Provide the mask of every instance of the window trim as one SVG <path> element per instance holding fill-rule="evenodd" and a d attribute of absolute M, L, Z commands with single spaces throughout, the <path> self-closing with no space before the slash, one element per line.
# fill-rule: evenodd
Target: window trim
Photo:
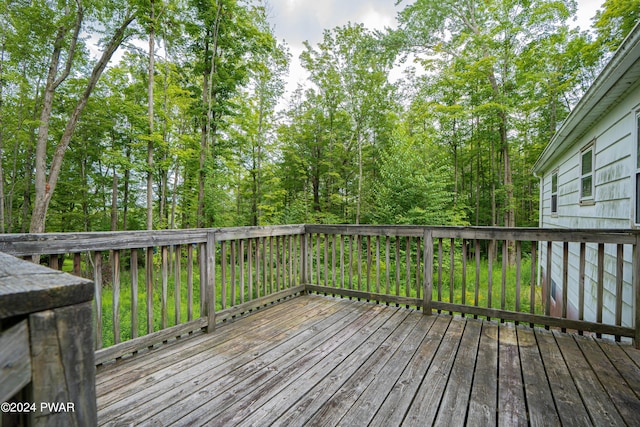
<path fill-rule="evenodd" d="M 550 207 L 551 217 L 558 217 L 558 171 L 560 170 L 556 169 L 551 172 L 551 186 Z M 555 178 L 555 190 L 554 187 L 554 176 Z"/>
<path fill-rule="evenodd" d="M 580 185 L 579 189 L 580 195 L 580 205 L 591 205 L 595 204 L 595 138 L 591 141 L 580 150 L 579 170 L 580 174 Z M 583 159 L 585 154 L 590 151 L 591 153 L 591 171 L 588 173 L 583 173 Z M 586 178 L 591 178 L 591 194 L 586 197 L 583 193 L 583 183 Z"/>

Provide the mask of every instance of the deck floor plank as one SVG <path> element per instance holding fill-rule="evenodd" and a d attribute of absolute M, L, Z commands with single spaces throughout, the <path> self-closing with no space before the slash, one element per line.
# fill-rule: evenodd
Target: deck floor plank
<path fill-rule="evenodd" d="M 451 322 L 436 354 L 430 368 L 423 379 L 422 383 L 416 394 L 413 402 L 403 422 L 403 425 L 431 425 L 434 421 L 456 357 L 465 325 L 467 319 L 456 317 Z"/>
<path fill-rule="evenodd" d="M 544 365 L 536 339 L 534 332 L 529 327 L 518 326 L 517 331 L 518 347 L 519 345 L 526 401 L 529 418 L 529 422 L 532 427 L 541 426 L 557 426 L 561 425 L 559 416 L 558 416 L 547 377 L 540 374 L 544 372 Z"/>
<path fill-rule="evenodd" d="M 238 399 L 256 389 L 261 384 L 273 377 L 280 371 L 300 362 L 301 359 L 314 352 L 318 353 L 331 351 L 330 341 L 339 329 L 350 324 L 365 324 L 373 319 L 376 314 L 375 310 L 359 311 L 351 311 L 347 316 L 340 318 L 333 316 L 316 325 L 306 333 L 299 334 L 296 338 L 288 341 L 270 351 L 260 355 L 250 362 L 232 372 L 212 381 L 202 380 L 199 384 L 188 387 L 191 395 L 163 409 L 162 419 L 165 424 L 170 424 L 176 422 L 188 422 L 180 414 L 189 413 L 189 419 L 201 419 L 213 413 L 212 407 L 219 412 L 235 403 Z"/>
<path fill-rule="evenodd" d="M 313 426 L 322 425 L 336 425 L 353 406 L 358 399 L 376 377 L 371 373 L 379 373 L 389 364 L 392 357 L 400 348 L 414 330 L 416 326 L 424 316 L 420 313 L 413 313 L 395 329 L 381 345 L 377 346 L 376 350 L 363 360 L 358 357 L 351 358 L 348 369 L 354 373 L 342 383 L 325 379 L 331 385 L 324 390 L 325 396 L 330 394 L 330 397 L 320 404 L 324 400 L 324 396 L 314 399 L 315 408 L 311 409 L 307 406 L 307 414 L 314 410 L 313 416 L 303 421 L 305 425 Z M 342 371 L 341 365 L 333 371 Z M 286 426 L 289 421 L 280 423 Z M 295 405 L 290 411 L 295 411 Z M 297 421 L 302 421 L 302 416 Z"/>
<path fill-rule="evenodd" d="M 282 307 L 274 306 L 255 313 L 255 319 L 243 318 L 239 319 L 235 322 L 231 322 L 216 335 L 216 340 L 212 343 L 210 337 L 205 334 L 199 335 L 193 339 L 183 339 L 171 344 L 161 351 L 157 350 L 142 354 L 125 363 L 116 363 L 99 368 L 97 385 L 102 391 L 104 398 L 98 401 L 99 406 L 108 406 L 111 402 L 105 398 L 113 392 L 119 392 L 125 384 L 129 391 L 133 391 L 136 385 L 131 383 L 142 379 L 144 384 L 135 390 L 143 390 L 150 375 L 159 373 L 168 367 L 173 370 L 176 357 L 180 360 L 189 360 L 189 364 L 193 364 L 208 357 L 207 351 L 212 350 L 216 346 L 241 346 L 247 349 L 253 348 L 258 345 L 282 332 L 281 326 L 286 324 L 287 320 Z M 299 316 L 301 321 L 339 310 L 339 308 L 331 304 L 320 306 L 317 301 L 310 300 L 305 302 L 301 301 L 291 305 L 287 313 Z M 250 335 L 238 334 L 238 330 L 243 330 L 246 325 L 251 325 L 255 335 L 253 342 Z M 111 375 L 115 371 L 119 375 Z M 241 347 L 235 350 L 242 351 Z"/>
<path fill-rule="evenodd" d="M 321 295 L 303 295 L 226 322 L 209 334 L 196 334 L 99 368 L 96 380 L 99 424 L 112 426 L 129 425 L 211 425 L 215 426 L 256 425 L 396 426 L 529 424 L 536 425 L 640 425 L 640 351 L 626 344 L 503 323 L 439 314 L 428 316 L 404 307 L 391 307 Z"/>
<path fill-rule="evenodd" d="M 596 342 L 600 348 L 606 355 L 624 380 L 635 394 L 636 398 L 640 398 L 640 377 L 638 373 L 640 369 L 633 361 L 620 345 L 611 345 L 611 343 L 596 340 Z"/>
<path fill-rule="evenodd" d="M 392 389 L 396 385 L 411 359 L 416 356 L 416 353 L 426 336 L 431 333 L 431 329 L 438 318 L 434 316 L 421 316 L 420 320 L 409 336 L 403 342 L 400 347 L 392 357 L 390 361 L 386 363 L 384 367 L 376 373 L 375 377 L 345 415 L 340 421 L 340 425 L 368 425 L 375 415 L 375 414 L 388 397 Z"/>
<path fill-rule="evenodd" d="M 225 391 L 225 395 L 208 401 L 203 405 L 180 420 L 180 424 L 188 425 L 199 421 L 209 422 L 214 425 L 223 425 L 225 417 L 220 415 L 223 410 L 227 412 L 227 416 L 239 410 L 246 417 L 269 400 L 272 395 L 292 384 L 308 381 L 303 375 L 312 375 L 312 371 L 321 369 L 326 366 L 330 366 L 335 357 L 353 349 L 349 350 L 350 345 L 356 347 L 361 341 L 360 336 L 365 336 L 369 329 L 376 329 L 395 313 L 378 307 L 365 306 L 370 316 L 366 316 L 342 330 L 335 330 L 335 338 L 328 341 L 306 353 L 294 363 L 276 371 L 265 381 L 257 382 L 255 387 L 246 386 L 242 392 L 235 391 L 238 397 Z M 301 386 L 299 390 L 304 390 L 305 386 Z M 318 376 L 322 377 L 323 373 L 321 371 Z M 351 331 L 344 334 L 344 330 Z M 231 395 L 231 399 L 227 398 Z"/>
<path fill-rule="evenodd" d="M 565 334 L 559 334 L 554 331 L 554 335 L 565 360 L 571 361 L 573 367 L 572 374 L 575 383 L 580 393 L 591 418 L 595 426 L 618 425 L 624 425 L 624 422 L 614 404 L 607 394 L 602 385 L 584 357 L 573 337 Z"/>
<path fill-rule="evenodd" d="M 499 341 L 498 396 L 498 426 L 524 426 L 528 424 L 523 381 L 516 330 L 512 323 L 501 323 L 499 329 Z"/>
<path fill-rule="evenodd" d="M 570 368 L 566 365 L 572 361 L 565 361 L 565 360 L 551 332 L 540 329 L 536 329 L 535 334 L 543 361 L 547 378 L 552 392 L 559 417 L 563 426 L 585 426 L 592 425 L 589 415 L 571 375 Z"/>
<path fill-rule="evenodd" d="M 497 380 L 498 364 L 498 324 L 495 322 L 483 322 L 479 345 L 477 353 L 476 370 L 481 372 L 481 375 L 474 375 L 471 392 L 467 417 L 466 425 L 479 427 L 494 426 L 497 424 L 498 386 Z"/>
<path fill-rule="evenodd" d="M 340 310 L 330 304 L 331 311 L 324 311 L 324 317 L 306 319 L 294 310 L 279 317 L 282 322 L 274 322 L 272 328 L 280 335 L 267 335 L 266 345 L 250 347 L 239 351 L 233 348 L 229 349 L 217 345 L 214 352 L 204 353 L 209 356 L 206 364 L 196 363 L 193 369 L 178 370 L 173 378 L 156 383 L 149 389 L 120 402 L 119 404 L 131 408 L 116 419 L 117 423 L 125 423 L 132 420 L 143 421 L 152 415 L 164 421 L 167 411 L 171 411 L 171 405 L 187 403 L 195 396 L 197 405 L 201 405 L 205 398 L 213 391 L 224 392 L 227 386 L 231 386 L 256 373 L 265 374 L 273 370 L 268 366 L 275 351 L 283 346 L 293 348 L 301 346 L 313 335 L 317 328 L 330 330 L 334 323 L 349 315 L 351 307 L 347 306 Z M 148 400 L 144 406 L 138 404 L 142 396 L 146 398 L 152 391 L 154 394 L 153 398 Z M 249 328 L 237 336 L 261 334 L 257 331 Z M 202 392 L 202 390 L 211 384 L 217 385 Z M 157 389 L 165 391 L 156 395 Z M 227 397 L 234 398 L 233 394 Z M 180 413 L 173 410 L 174 414 Z"/>
<path fill-rule="evenodd" d="M 126 364 L 116 363 L 106 364 L 98 367 L 98 376 L 96 384 L 104 390 L 117 389 L 122 386 L 122 376 L 126 376 L 128 380 L 144 377 L 150 373 L 161 369 L 171 364 L 175 355 L 179 353 L 184 359 L 202 351 L 198 345 L 210 346 L 210 335 L 203 333 L 197 333 L 189 337 L 173 341 L 163 346 L 144 353 L 139 353 L 132 360 L 128 360 Z M 258 329 L 262 326 L 269 325 L 273 318 L 286 311 L 303 310 L 299 313 L 304 316 L 317 310 L 318 301 L 301 299 L 297 299 L 289 305 L 278 304 L 257 310 L 251 314 L 256 317 L 249 320 L 242 318 L 237 320 L 240 324 L 249 322 L 254 328 Z M 216 341 L 220 343 L 233 339 L 236 334 L 235 328 L 222 328 Z M 119 375 L 111 375 L 112 371 Z M 154 363 L 147 363 L 148 359 Z"/>
<path fill-rule="evenodd" d="M 398 381 L 393 386 L 391 391 L 370 422 L 369 426 L 376 427 L 395 426 L 401 424 L 412 402 L 412 398 L 416 393 L 433 360 L 451 321 L 451 316 L 439 316 L 435 321 L 428 334 L 424 338 L 414 356 L 409 362 Z"/>
<path fill-rule="evenodd" d="M 592 338 L 584 337 L 575 337 L 575 341 L 587 360 L 589 365 L 613 402 L 621 416 L 628 425 L 633 426 L 640 426 L 640 401 L 629 385 L 616 369 L 607 356 Z"/>
<path fill-rule="evenodd" d="M 298 377 L 296 382 L 289 383 L 287 387 L 279 390 L 270 396 L 265 396 L 257 402 L 251 402 L 250 406 L 244 402 L 240 402 L 242 410 L 248 413 L 233 412 L 233 418 L 228 418 L 224 415 L 217 421 L 221 421 L 221 425 L 227 425 L 237 423 L 241 425 L 269 425 L 277 420 L 280 414 L 288 414 L 276 423 L 282 425 L 303 425 L 353 374 L 387 339 L 402 324 L 409 314 L 407 311 L 396 309 L 393 315 L 382 324 L 375 328 L 371 328 L 360 335 L 356 341 L 357 345 L 353 346 L 351 340 L 344 342 L 339 351 L 341 354 L 335 364 L 330 360 L 324 360 Z"/>
<path fill-rule="evenodd" d="M 464 425 L 466 417 L 471 390 L 470 384 L 473 384 L 474 372 L 479 376 L 489 375 L 482 369 L 475 370 L 476 365 L 478 346 L 482 328 L 482 322 L 477 320 L 469 319 L 466 322 L 462 338 L 460 343 L 460 347 L 464 351 L 459 351 L 454 363 L 450 377 L 442 399 L 436 420 L 435 425 L 444 426 Z"/>

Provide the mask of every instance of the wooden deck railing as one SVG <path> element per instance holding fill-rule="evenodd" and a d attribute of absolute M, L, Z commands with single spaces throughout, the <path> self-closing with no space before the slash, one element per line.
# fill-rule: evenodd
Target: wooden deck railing
<path fill-rule="evenodd" d="M 0 401 L 2 409 L 0 413 L 0 425 L 62 426 L 67 425 L 96 425 L 97 421 L 93 335 L 91 326 L 93 287 L 90 281 L 32 264 L 0 252 Z"/>
<path fill-rule="evenodd" d="M 0 250 L 21 257 L 39 256 L 53 268 L 61 268 L 63 259 L 75 274 L 91 278 L 95 284 L 96 363 L 102 363 L 202 329 L 213 329 L 218 322 L 304 291 L 325 293 L 417 307 L 430 314 L 434 310 L 610 335 L 618 339 L 629 337 L 639 343 L 640 294 L 638 283 L 638 235 L 635 231 L 597 230 L 565 230 L 398 226 L 297 225 L 287 226 L 135 232 L 20 235 L 0 235 Z"/>
<path fill-rule="evenodd" d="M 391 304 L 425 307 L 425 311 L 437 310 L 566 329 L 610 335 L 619 340 L 624 336 L 639 342 L 640 294 L 637 250 L 640 234 L 629 230 L 596 230 L 518 229 L 475 227 L 361 226 L 306 225 L 310 276 L 305 290 L 369 299 Z"/>

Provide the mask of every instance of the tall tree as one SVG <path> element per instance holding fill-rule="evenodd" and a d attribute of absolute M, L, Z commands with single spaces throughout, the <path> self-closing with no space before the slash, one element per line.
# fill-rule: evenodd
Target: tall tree
<path fill-rule="evenodd" d="M 79 0 L 75 2 L 64 2 L 58 5 L 61 9 L 49 9 L 52 18 L 51 51 L 42 104 L 35 156 L 35 198 L 30 227 L 30 233 L 44 232 L 48 207 L 59 178 L 65 153 L 69 145 L 81 115 L 92 92 L 113 54 L 127 36 L 127 29 L 135 19 L 135 10 L 128 5 L 117 4 L 102 8 L 92 8 L 85 10 L 84 3 Z M 107 28 L 113 28 L 100 57 L 95 63 L 86 83 L 85 87 L 68 117 L 61 136 L 55 148 L 51 164 L 47 168 L 47 150 L 49 142 L 52 109 L 56 92 L 70 74 L 79 55 L 77 51 L 80 32 L 86 19 L 96 19 L 108 15 L 109 21 L 101 23 Z M 117 16 L 119 18 L 114 29 L 112 24 Z"/>

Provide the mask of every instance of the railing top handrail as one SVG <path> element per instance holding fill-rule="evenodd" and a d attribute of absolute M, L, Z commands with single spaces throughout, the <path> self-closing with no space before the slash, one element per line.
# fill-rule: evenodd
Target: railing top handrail
<path fill-rule="evenodd" d="M 547 241 L 591 243 L 635 244 L 636 237 L 640 235 L 640 230 L 624 229 L 577 229 L 543 228 L 468 226 L 429 226 L 407 225 L 305 225 L 306 233 L 376 236 L 405 237 L 419 237 L 423 235 L 425 230 L 431 230 L 433 238 L 455 238 L 493 240 Z"/>
<path fill-rule="evenodd" d="M 307 233 L 373 236 L 408 237 L 420 237 L 429 229 L 434 238 L 455 238 L 490 240 L 543 241 L 626 244 L 635 244 L 637 238 L 640 234 L 640 230 L 624 229 L 570 229 L 457 226 L 383 225 L 341 225 L 299 224 L 293 225 L 220 228 L 167 230 L 65 233 L 19 234 L 0 234 L 0 251 L 16 256 L 52 254 L 73 252 L 119 250 L 161 246 L 206 243 L 208 233 L 215 233 L 217 241 L 257 238 L 275 236 L 295 235 Z"/>
<path fill-rule="evenodd" d="M 4 319 L 94 300 L 94 287 L 92 282 L 85 279 L 28 262 L 0 252 L 0 319 Z"/>
<path fill-rule="evenodd" d="M 31 234 L 27 233 L 15 234 L 0 234 L 0 251 L 17 256 L 55 254 L 72 252 L 116 250 L 175 245 L 206 243 L 208 233 L 215 233 L 217 241 L 298 234 L 304 233 L 304 225 L 285 225 L 283 226 L 269 226 L 166 230 L 146 230 L 106 232 L 52 233 Z"/>

